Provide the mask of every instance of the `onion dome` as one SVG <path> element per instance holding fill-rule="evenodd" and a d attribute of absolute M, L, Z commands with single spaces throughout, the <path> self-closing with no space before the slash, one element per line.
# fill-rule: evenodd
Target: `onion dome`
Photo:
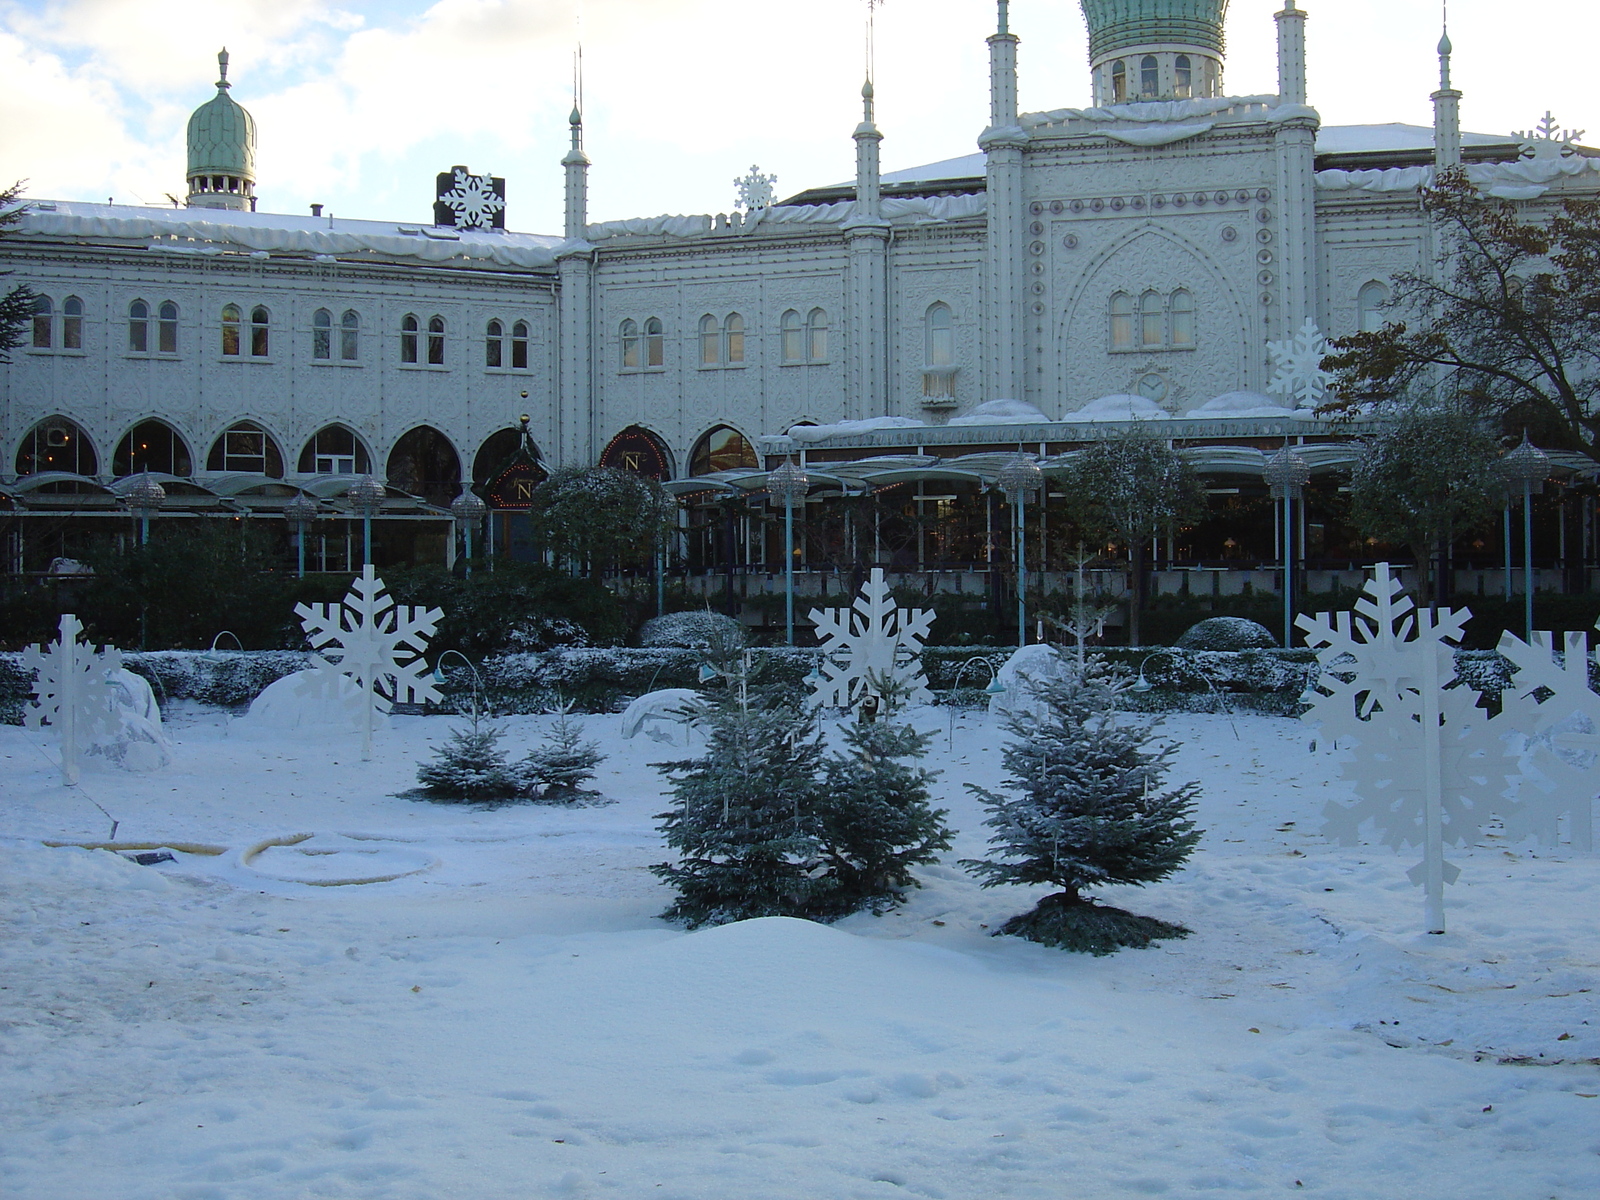
<path fill-rule="evenodd" d="M 255 157 L 257 137 L 255 118 L 228 94 L 231 86 L 227 80 L 228 52 L 224 49 L 218 54 L 219 72 L 216 95 L 194 111 L 187 126 L 187 174 L 189 206 L 249 210 L 255 207 Z"/>

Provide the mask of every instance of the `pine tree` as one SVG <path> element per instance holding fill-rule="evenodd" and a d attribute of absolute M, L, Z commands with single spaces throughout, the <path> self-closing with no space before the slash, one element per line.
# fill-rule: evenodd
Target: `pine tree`
<path fill-rule="evenodd" d="M 704 719 L 708 745 L 702 758 L 657 765 L 672 776 L 673 808 L 658 816 L 668 845 L 679 854 L 676 862 L 653 865 L 652 871 L 675 888 L 678 896 L 662 916 L 692 928 L 766 916 L 815 917 L 818 910 L 820 846 L 816 831 L 817 774 L 821 752 L 806 715 L 776 691 L 756 691 L 741 684 L 708 702 Z"/>
<path fill-rule="evenodd" d="M 10 362 L 10 350 L 22 344 L 29 324 L 32 318 L 36 294 L 27 285 L 17 285 L 0 295 L 0 363 Z M 20 222 L 27 208 L 19 202 L 24 184 L 20 181 L 0 190 L 0 235 Z M 11 271 L 0 271 L 0 278 L 9 275 Z"/>
<path fill-rule="evenodd" d="M 517 795 L 517 783 L 498 744 L 504 730 L 493 726 L 475 726 L 452 730 L 446 743 L 434 751 L 439 762 L 420 764 L 417 777 L 422 786 L 416 794 L 439 800 L 464 802 L 509 800 Z"/>
<path fill-rule="evenodd" d="M 575 799 L 587 791 L 583 785 L 595 776 L 594 768 L 604 759 L 595 741 L 581 741 L 582 726 L 571 719 L 569 705 L 563 708 L 544 745 L 531 750 L 517 768 L 524 791 L 545 802 L 559 802 Z"/>
<path fill-rule="evenodd" d="M 1161 792 L 1175 745 L 1153 745 L 1154 720 L 1117 717 L 1114 706 L 1119 680 L 1105 665 L 1093 664 L 1032 685 L 1046 711 L 1043 716 L 1021 709 L 1009 716 L 1005 726 L 1014 739 L 1003 750 L 1008 797 L 968 784 L 990 808 L 991 858 L 962 862 L 982 879 L 982 886 L 1049 883 L 1061 888 L 1029 912 L 1010 919 L 998 932 L 1074 950 L 1106 955 L 1121 946 L 1146 946 L 1154 939 L 1186 936 L 1186 928 L 1099 904 L 1083 895 L 1084 890 L 1107 884 L 1143 884 L 1167 878 L 1185 862 L 1201 835 L 1191 820 L 1197 783 Z"/>
<path fill-rule="evenodd" d="M 844 735 L 847 752 L 828 759 L 815 816 L 822 855 L 827 867 L 822 902 L 838 917 L 867 908 L 881 913 L 900 900 L 905 889 L 920 886 L 909 868 L 936 861 L 940 852 L 950 849 L 950 832 L 943 820 L 948 811 L 929 807 L 929 786 L 938 774 L 911 764 L 925 756 L 932 737 L 893 720 L 906 689 L 887 679 L 876 684 L 883 697 L 885 712 L 877 721 L 848 726 Z"/>

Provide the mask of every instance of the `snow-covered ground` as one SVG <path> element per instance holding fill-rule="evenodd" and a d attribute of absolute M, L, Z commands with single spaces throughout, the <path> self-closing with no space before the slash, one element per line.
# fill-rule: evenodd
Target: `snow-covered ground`
<path fill-rule="evenodd" d="M 1174 779 L 1201 779 L 1204 840 L 1189 868 L 1164 884 L 1107 898 L 1194 928 L 1192 938 L 1098 960 L 986 934 L 1040 893 L 978 887 L 953 862 L 982 850 L 982 811 L 961 784 L 997 782 L 999 736 L 986 718 L 922 709 L 957 847 L 901 912 L 825 926 L 776 918 L 686 934 L 654 919 L 669 897 L 646 867 L 666 857 L 652 818 L 665 807 L 655 762 L 683 751 L 616 737 L 616 716 L 586 720 L 609 754 L 599 781 L 612 806 L 481 810 L 396 799 L 450 720 L 397 718 L 364 764 L 354 739 L 229 731 L 225 714 L 190 706 L 168 716 L 176 764 L 146 777 L 90 767 L 78 792 L 62 787 L 40 734 L 0 727 L 0 1195 L 12 1200 L 619 1197 L 694 1200 L 1301 1195 L 1358 1199 L 1572 1200 L 1600 1195 L 1600 859 L 1486 843 L 1451 856 L 1464 870 L 1448 897 L 1449 934 L 1425 936 L 1410 853 L 1332 846 L 1316 835 L 1330 767 L 1295 721 L 1260 718 L 1173 717 L 1166 731 L 1184 742 Z M 92 800 L 119 819 L 118 840 L 228 847 L 151 868 L 43 840 L 104 840 L 110 826 Z M 515 751 L 537 740 L 549 717 L 506 721 Z M 392 881 L 330 888 L 296 881 L 389 876 Z M 264 841 L 305 833 L 311 840 L 247 853 Z"/>

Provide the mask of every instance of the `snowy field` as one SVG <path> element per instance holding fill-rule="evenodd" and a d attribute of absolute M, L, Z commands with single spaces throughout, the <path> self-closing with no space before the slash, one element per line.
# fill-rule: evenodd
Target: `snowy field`
<path fill-rule="evenodd" d="M 598 781 L 609 807 L 478 809 L 396 799 L 452 720 L 398 717 L 364 765 L 352 739 L 241 733 L 222 712 L 182 706 L 168 716 L 176 764 L 148 777 L 90 767 L 79 792 L 63 788 L 40 735 L 0 726 L 0 1192 L 8 1200 L 615 1197 L 702 1200 L 1300 1195 L 1357 1200 L 1576 1200 L 1600 1196 L 1600 859 L 1494 843 L 1450 854 L 1464 871 L 1448 897 L 1449 934 L 1422 935 L 1422 896 L 1404 877 L 1417 856 L 1378 846 L 1342 849 L 1316 836 L 1329 768 L 1297 722 L 1259 717 L 1174 717 L 1166 731 L 1184 742 L 1172 780 L 1201 779 L 1203 843 L 1188 868 L 1161 885 L 1105 898 L 1194 928 L 1193 938 L 1096 960 L 986 934 L 1043 892 L 979 888 L 953 862 L 982 851 L 982 812 L 961 783 L 997 783 L 999 734 L 981 714 L 958 719 L 919 709 L 957 846 L 900 912 L 827 926 L 773 918 L 687 934 L 654 920 L 669 896 L 646 867 L 666 857 L 652 818 L 666 806 L 654 762 L 674 752 L 648 739 L 619 740 L 616 716 L 586 719 L 608 754 Z M 103 840 L 110 828 L 91 798 L 120 820 L 119 840 L 227 847 L 144 868 L 102 851 L 43 847 L 44 839 Z M 507 720 L 513 758 L 539 739 L 549 717 Z M 329 888 L 314 883 L 389 875 L 392 881 Z"/>

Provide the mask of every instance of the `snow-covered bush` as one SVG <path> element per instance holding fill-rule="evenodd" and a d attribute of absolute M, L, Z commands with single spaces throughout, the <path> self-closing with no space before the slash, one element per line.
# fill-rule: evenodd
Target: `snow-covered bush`
<path fill-rule="evenodd" d="M 517 766 L 516 772 L 522 792 L 539 802 L 556 803 L 574 801 L 589 791 L 583 785 L 595 776 L 594 768 L 604 759 L 597 742 L 581 740 L 582 725 L 570 718 L 569 706 L 564 706 L 544 744 L 531 750 Z"/>
<path fill-rule="evenodd" d="M 989 809 L 992 853 L 985 859 L 962 861 L 987 886 L 1048 883 L 1060 888 L 1029 912 L 1008 920 L 998 932 L 1094 955 L 1188 934 L 1180 926 L 1101 905 L 1082 893 L 1106 884 L 1144 884 L 1167 878 L 1187 860 L 1200 835 L 1191 818 L 1198 786 L 1192 782 L 1166 792 L 1160 790 L 1176 746 L 1154 744 L 1154 721 L 1117 716 L 1116 699 L 1127 678 L 1100 663 L 1090 663 L 1081 674 L 1074 667 L 1057 679 L 1037 681 L 1034 692 L 1046 711 L 1018 710 L 1007 717 L 1005 727 L 1012 739 L 1001 752 L 1007 775 L 1000 794 L 969 783 Z"/>
<path fill-rule="evenodd" d="M 1177 648 L 1201 651 L 1236 651 L 1273 648 L 1278 645 L 1277 638 L 1264 626 L 1250 619 L 1234 616 L 1218 616 L 1199 621 L 1183 633 L 1174 643 Z"/>
<path fill-rule="evenodd" d="M 434 751 L 437 762 L 420 764 L 418 772 L 419 787 L 413 794 L 424 798 L 453 802 L 487 802 L 508 800 L 516 796 L 520 786 L 498 744 L 504 732 L 502 728 L 483 725 L 452 730 L 445 743 Z"/>
<path fill-rule="evenodd" d="M 743 649 L 747 642 L 747 631 L 740 622 L 724 614 L 701 610 L 671 613 L 650 619 L 641 627 L 639 636 L 640 646 L 648 648 L 677 648 L 719 651 Z"/>

